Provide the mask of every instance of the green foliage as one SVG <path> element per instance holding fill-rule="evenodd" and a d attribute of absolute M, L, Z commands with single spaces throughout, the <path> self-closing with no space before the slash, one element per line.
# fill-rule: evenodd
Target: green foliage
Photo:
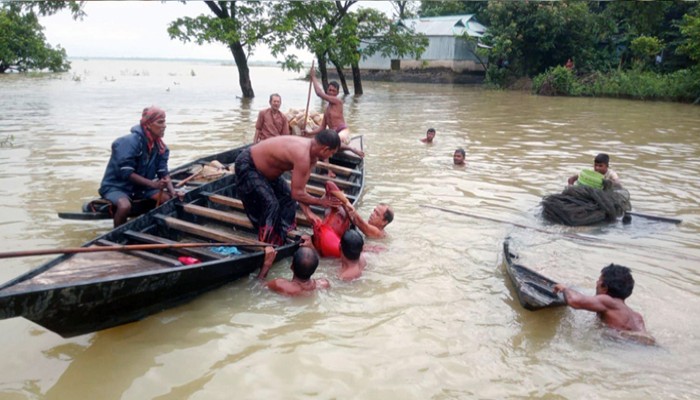
<path fill-rule="evenodd" d="M 421 17 L 444 16 L 466 14 L 476 14 L 478 20 L 487 23 L 485 11 L 488 5 L 488 1 L 470 1 L 446 0 L 444 1 L 422 1 L 418 12 Z"/>
<path fill-rule="evenodd" d="M 557 96 L 555 95 L 566 95 L 573 96 L 577 95 L 581 92 L 581 88 L 577 81 L 575 76 L 571 69 L 569 69 L 563 66 L 559 66 L 548 69 L 545 73 L 537 75 L 533 80 L 533 91 L 538 94 Z"/>
<path fill-rule="evenodd" d="M 538 94 L 549 95 L 587 96 L 628 98 L 643 100 L 663 100 L 700 103 L 700 67 L 681 70 L 676 71 L 670 74 L 661 74 L 656 72 L 636 70 L 615 70 L 605 74 L 599 73 L 588 74 L 578 78 L 569 70 L 563 67 L 557 67 L 535 77 L 533 81 L 533 91 Z"/>
<path fill-rule="evenodd" d="M 554 66 L 564 64 L 568 58 L 576 58 L 579 69 L 586 70 L 591 68 L 590 61 L 595 58 L 590 56 L 595 50 L 598 40 L 595 22 L 586 2 L 573 1 L 551 2 L 532 2 L 495 0 L 489 2 L 486 12 L 490 22 L 486 35 L 482 38 L 483 42 L 491 47 L 491 61 L 506 60 L 510 63 L 509 71 L 517 76 L 530 76 L 538 74 Z"/>
<path fill-rule="evenodd" d="M 640 69 L 645 69 L 643 68 L 649 65 L 653 65 L 655 56 L 662 52 L 664 45 L 657 37 L 641 36 L 631 41 L 630 49 L 635 57 Z"/>
<path fill-rule="evenodd" d="M 39 23 L 37 15 L 30 9 L 26 12 L 19 4 L 3 4 L 0 10 L 0 74 L 12 68 L 22 72 L 33 70 L 42 70 L 47 69 L 53 72 L 68 71 L 70 67 L 65 50 L 59 46 L 55 48 L 48 44 L 43 33 L 43 28 Z"/>
<path fill-rule="evenodd" d="M 680 26 L 680 31 L 683 37 L 682 42 L 677 51 L 681 54 L 688 55 L 693 60 L 700 63 L 700 16 L 696 15 L 687 14 L 683 16 Z M 695 14 L 700 14 L 700 6 L 695 9 Z"/>

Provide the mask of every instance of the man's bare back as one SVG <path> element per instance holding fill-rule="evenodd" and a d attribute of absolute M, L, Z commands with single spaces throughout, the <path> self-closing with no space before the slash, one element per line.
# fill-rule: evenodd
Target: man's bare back
<path fill-rule="evenodd" d="M 329 283 L 326 279 L 311 279 L 307 281 L 288 280 L 279 278 L 270 281 L 266 284 L 268 288 L 280 294 L 291 296 L 309 295 L 318 289 L 323 289 L 331 287 Z"/>
<path fill-rule="evenodd" d="M 312 140 L 307 138 L 291 136 L 285 136 L 281 137 L 274 137 L 258 143 L 251 148 L 251 156 L 257 170 L 270 180 L 276 179 L 285 172 L 297 168 L 308 170 L 317 162 L 317 158 L 311 159 L 310 151 Z"/>

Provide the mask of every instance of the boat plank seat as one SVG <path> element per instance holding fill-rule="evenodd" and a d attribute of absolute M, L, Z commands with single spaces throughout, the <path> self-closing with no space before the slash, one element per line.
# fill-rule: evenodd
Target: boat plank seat
<path fill-rule="evenodd" d="M 221 195 L 211 194 L 208 197 L 211 202 L 219 204 L 228 206 L 235 209 L 243 211 L 244 207 L 241 200 Z M 296 216 L 297 224 L 307 226 L 312 226 L 312 224 L 306 216 L 302 212 L 297 212 Z"/>
<path fill-rule="evenodd" d="M 178 244 L 179 242 L 146 233 L 129 230 L 124 232 L 124 235 L 130 239 L 136 241 L 146 244 Z M 228 257 L 202 248 L 174 248 L 171 250 L 182 254 L 192 256 L 196 256 L 197 258 L 210 259 L 222 259 Z"/>
<path fill-rule="evenodd" d="M 146 251 L 138 250 L 133 251 L 128 251 L 131 255 L 149 260 L 169 266 L 173 267 L 182 265 L 182 263 L 177 260 Z M 122 244 L 109 241 L 108 240 L 100 239 L 95 242 L 99 244 L 105 246 L 121 246 Z"/>
<path fill-rule="evenodd" d="M 356 175 L 362 175 L 362 172 L 357 170 L 322 161 L 318 161 L 316 164 L 316 167 L 332 171 L 338 174 L 345 176 L 349 176 L 353 174 Z"/>
<path fill-rule="evenodd" d="M 310 173 L 310 180 L 321 181 L 323 182 L 330 181 L 334 182 L 339 188 L 346 188 L 350 187 L 359 188 L 362 186 L 359 184 L 342 179 L 335 178 L 331 178 L 327 175 L 322 175 L 314 173 Z"/>
<path fill-rule="evenodd" d="M 185 221 L 172 217 L 170 217 L 161 214 L 154 216 L 160 221 L 170 228 L 174 229 L 194 235 L 221 242 L 246 244 L 251 245 L 267 245 L 266 243 L 240 235 L 214 228 L 203 226 Z"/>
<path fill-rule="evenodd" d="M 183 207 L 184 211 L 196 215 L 217 220 L 221 222 L 242 226 L 251 229 L 255 229 L 252 223 L 246 215 L 240 212 L 226 211 L 217 210 L 192 204 L 185 204 Z M 294 230 L 288 232 L 288 236 L 293 237 L 301 236 L 301 232 Z"/>

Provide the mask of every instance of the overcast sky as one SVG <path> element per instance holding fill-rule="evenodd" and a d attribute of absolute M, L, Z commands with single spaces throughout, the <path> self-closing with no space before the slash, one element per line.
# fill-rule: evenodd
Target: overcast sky
<path fill-rule="evenodd" d="M 182 16 L 213 15 L 207 6 L 201 1 L 192 1 L 185 4 L 174 1 L 165 2 L 157 1 L 86 1 L 84 8 L 87 15 L 81 20 L 73 20 L 66 10 L 51 16 L 41 18 L 40 22 L 45 28 L 44 33 L 49 44 L 53 46 L 60 45 L 65 49 L 70 57 L 127 57 L 150 58 L 185 58 L 227 60 L 233 60 L 230 52 L 224 45 L 216 43 L 199 45 L 169 39 L 167 32 L 167 25 Z M 393 9 L 389 1 L 362 1 L 351 9 L 360 6 L 371 6 L 391 15 Z M 250 59 L 257 61 L 267 61 L 274 60 L 267 48 L 258 46 Z M 311 54 L 299 51 L 298 55 L 302 60 L 311 61 Z"/>

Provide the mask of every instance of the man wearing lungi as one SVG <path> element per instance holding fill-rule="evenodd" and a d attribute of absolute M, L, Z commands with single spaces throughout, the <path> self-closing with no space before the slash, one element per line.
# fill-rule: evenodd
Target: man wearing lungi
<path fill-rule="evenodd" d="M 308 194 L 305 188 L 313 168 L 319 159 L 327 159 L 337 152 L 340 146 L 340 138 L 335 131 L 327 129 L 320 132 L 313 138 L 306 138 L 294 136 L 278 136 L 260 142 L 243 151 L 237 158 L 235 164 L 235 171 L 237 179 L 237 192 L 244 206 L 247 215 L 258 231 L 259 240 L 276 245 L 282 245 L 288 232 L 296 228 L 296 215 L 297 201 L 305 215 L 310 215 L 309 205 L 317 205 L 322 207 L 341 206 L 341 201 L 335 198 L 317 198 Z M 281 176 L 285 171 L 291 171 L 291 188 Z"/>

